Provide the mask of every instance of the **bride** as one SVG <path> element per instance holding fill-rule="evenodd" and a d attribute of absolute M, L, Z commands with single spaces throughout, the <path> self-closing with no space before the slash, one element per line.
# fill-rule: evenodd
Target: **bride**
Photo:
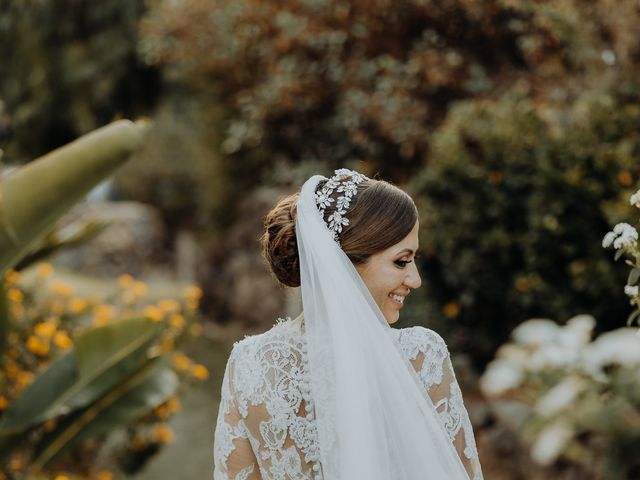
<path fill-rule="evenodd" d="M 371 179 L 348 169 L 339 169 L 330 179 L 317 175 L 306 181 L 299 192 L 281 200 L 266 217 L 262 243 L 264 256 L 278 281 L 283 285 L 302 288 L 303 312 L 296 320 L 281 320 L 266 333 L 245 338 L 234 346 L 226 367 L 214 443 L 215 480 L 279 479 L 342 480 L 482 480 L 474 436 L 445 343 L 436 332 L 422 327 L 392 329 L 408 295 L 422 283 L 414 261 L 418 247 L 418 214 L 414 202 L 405 192 L 386 182 Z"/>

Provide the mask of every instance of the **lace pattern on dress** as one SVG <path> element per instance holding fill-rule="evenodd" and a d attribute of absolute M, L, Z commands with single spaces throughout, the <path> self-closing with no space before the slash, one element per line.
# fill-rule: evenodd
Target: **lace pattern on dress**
<path fill-rule="evenodd" d="M 307 381 L 306 345 L 299 326 L 288 320 L 281 320 L 267 333 L 246 338 L 235 344 L 227 365 L 222 387 L 222 396 L 215 434 L 214 451 L 215 471 L 213 480 L 321 480 L 318 446 L 318 433 Z M 451 364 L 446 344 L 438 334 L 421 326 L 392 331 L 402 349 L 416 370 L 452 442 L 456 448 L 471 479 L 478 480 L 482 478 L 473 432 Z"/>

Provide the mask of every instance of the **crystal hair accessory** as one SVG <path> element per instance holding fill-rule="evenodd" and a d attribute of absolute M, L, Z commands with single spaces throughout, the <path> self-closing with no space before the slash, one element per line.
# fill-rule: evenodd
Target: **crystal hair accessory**
<path fill-rule="evenodd" d="M 346 213 L 353 197 L 357 192 L 357 186 L 362 182 L 369 178 L 359 173 L 345 168 L 336 170 L 333 175 L 315 195 L 316 204 L 321 215 L 328 227 L 335 241 L 340 243 L 338 237 L 342 230 L 343 226 L 349 225 L 349 221 L 346 217 Z M 325 209 L 331 205 L 335 200 L 331 197 L 334 191 L 344 194 L 337 198 L 335 211 L 330 214 L 328 218 L 325 218 Z"/>

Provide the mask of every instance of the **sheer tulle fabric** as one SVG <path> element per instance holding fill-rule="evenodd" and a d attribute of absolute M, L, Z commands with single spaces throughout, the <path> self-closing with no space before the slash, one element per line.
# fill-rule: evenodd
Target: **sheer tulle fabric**
<path fill-rule="evenodd" d="M 315 205 L 315 189 L 322 176 L 314 176 L 305 183 L 298 199 L 296 229 L 300 259 L 301 285 L 306 330 L 311 393 L 318 432 L 322 477 L 326 480 L 352 480 L 358 478 L 373 480 L 469 480 L 464 467 L 438 418 L 434 407 L 422 390 L 416 373 L 391 334 L 391 330 L 352 263 L 331 236 Z"/>

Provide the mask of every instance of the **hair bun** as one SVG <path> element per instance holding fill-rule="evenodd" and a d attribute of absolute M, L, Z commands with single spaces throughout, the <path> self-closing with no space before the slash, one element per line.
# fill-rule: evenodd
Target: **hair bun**
<path fill-rule="evenodd" d="M 285 286 L 294 287 L 300 286 L 300 279 L 299 260 L 295 229 L 296 211 L 296 205 L 298 197 L 298 192 L 281 199 L 272 210 L 266 215 L 264 223 L 265 229 L 261 239 L 262 253 L 276 279 Z"/>

